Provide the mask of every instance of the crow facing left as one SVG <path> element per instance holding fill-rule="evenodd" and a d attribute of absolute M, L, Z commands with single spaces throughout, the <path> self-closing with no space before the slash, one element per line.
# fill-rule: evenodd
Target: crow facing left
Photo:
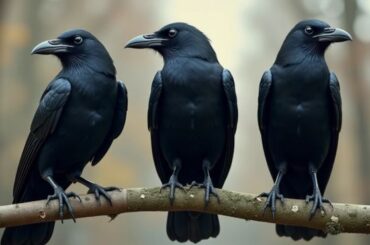
<path fill-rule="evenodd" d="M 95 166 L 104 156 L 115 138 L 119 136 L 123 129 L 126 117 L 127 105 L 127 92 L 123 82 L 116 82 L 116 71 L 111 58 L 104 46 L 89 32 L 82 30 L 72 30 L 64 33 L 56 39 L 43 42 L 39 44 L 32 50 L 32 54 L 52 54 L 59 58 L 62 64 L 62 69 L 59 73 L 49 84 L 42 96 L 32 122 L 30 132 L 21 157 L 14 184 L 13 197 L 13 203 L 25 202 L 48 198 L 48 202 L 54 199 L 59 200 L 59 207 L 60 217 L 63 218 L 63 210 L 65 205 L 73 218 L 73 212 L 68 197 L 80 198 L 73 193 L 66 193 L 65 189 L 73 182 L 78 182 L 89 188 L 89 192 L 95 193 L 97 200 L 102 196 L 111 202 L 110 197 L 107 191 L 117 189 L 113 187 L 104 188 L 81 177 L 82 170 L 89 161 Z M 1 241 L 1 245 L 22 244 L 45 244 L 50 240 L 54 226 L 54 221 L 49 223 L 35 224 L 9 228 L 5 230 Z"/>
<path fill-rule="evenodd" d="M 149 102 L 148 117 L 148 126 L 151 133 L 152 151 L 156 169 L 164 187 L 170 187 L 170 197 L 171 204 L 175 199 L 175 189 L 191 182 L 205 189 L 205 200 L 207 204 L 212 196 L 219 197 L 213 187 L 222 188 L 230 169 L 234 150 L 234 139 L 238 118 L 237 101 L 233 77 L 229 71 L 221 66 L 213 49 L 207 37 L 199 29 L 185 23 L 172 23 L 151 34 L 138 36 L 129 41 L 126 47 L 133 48 L 150 48 L 160 53 L 164 60 L 164 68 L 154 76 Z M 219 221 L 217 215 L 194 212 L 169 212 L 167 220 L 167 233 L 170 239 L 182 242 L 189 240 L 195 243 L 218 235 L 220 230 Z"/>

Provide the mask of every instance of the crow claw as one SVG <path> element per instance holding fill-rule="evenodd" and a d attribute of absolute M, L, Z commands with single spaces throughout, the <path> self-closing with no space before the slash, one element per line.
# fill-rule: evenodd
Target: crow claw
<path fill-rule="evenodd" d="M 74 216 L 72 207 L 70 203 L 68 198 L 70 197 L 77 198 L 81 201 L 81 199 L 78 195 L 73 192 L 65 193 L 63 189 L 59 187 L 58 187 L 54 189 L 54 193 L 53 195 L 49 195 L 47 198 L 46 206 L 48 206 L 49 202 L 56 199 L 59 201 L 59 216 L 61 220 L 62 224 L 64 220 L 64 205 L 66 205 L 67 209 L 71 216 L 74 222 L 76 222 L 75 216 Z"/>
<path fill-rule="evenodd" d="M 205 190 L 205 206 L 207 207 L 209 203 L 211 195 L 212 195 L 216 197 L 218 203 L 220 203 L 220 199 L 219 196 L 214 187 L 211 179 L 210 176 L 207 176 L 203 183 L 195 183 L 197 182 L 193 181 L 190 187 L 190 189 L 194 186 L 196 186 L 200 188 L 204 188 Z"/>
<path fill-rule="evenodd" d="M 313 194 L 311 195 L 307 195 L 305 201 L 306 199 L 306 203 L 309 203 L 311 200 L 313 203 L 313 205 L 310 211 L 310 215 L 309 220 L 311 220 L 314 216 L 316 212 L 316 210 L 320 209 L 321 212 L 326 213 L 326 211 L 323 204 L 326 203 L 327 203 L 332 207 L 333 207 L 332 203 L 327 199 L 322 197 L 321 193 L 319 189 L 315 188 Z"/>
<path fill-rule="evenodd" d="M 274 185 L 270 193 L 263 192 L 255 198 L 262 197 L 266 197 L 266 201 L 264 205 L 263 211 L 263 215 L 265 215 L 267 208 L 270 208 L 273 219 L 275 219 L 276 209 L 276 199 L 279 199 L 284 206 L 284 196 L 281 194 L 280 194 L 279 190 L 276 185 Z"/>
<path fill-rule="evenodd" d="M 120 190 L 119 188 L 115 187 L 103 187 L 96 184 L 92 184 L 89 189 L 88 194 L 94 193 L 96 200 L 100 200 L 101 195 L 102 196 L 109 202 L 110 206 L 113 206 L 112 200 L 110 195 L 106 192 L 111 191 Z"/>
<path fill-rule="evenodd" d="M 165 188 L 169 187 L 170 189 L 169 197 L 171 205 L 172 205 L 175 199 L 175 189 L 178 188 L 184 191 L 185 190 L 183 185 L 182 184 L 178 182 L 177 177 L 174 175 L 173 174 L 170 178 L 169 182 L 162 185 L 162 187 L 160 189 L 160 193 Z"/>

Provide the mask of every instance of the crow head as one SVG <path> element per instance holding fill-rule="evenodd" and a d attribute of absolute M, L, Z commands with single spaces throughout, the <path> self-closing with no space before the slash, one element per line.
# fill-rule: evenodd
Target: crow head
<path fill-rule="evenodd" d="M 34 54 L 52 54 L 58 57 L 61 61 L 64 68 L 72 68 L 83 67 L 86 65 L 93 69 L 94 71 L 106 73 L 110 75 L 115 75 L 116 71 L 111 58 L 108 52 L 99 40 L 90 33 L 84 30 L 78 29 L 73 29 L 62 34 L 56 39 L 49 40 L 42 42 L 35 46 L 31 53 Z"/>
<path fill-rule="evenodd" d="M 351 35 L 347 32 L 339 28 L 333 28 L 328 24 L 322 21 L 314 19 L 309 20 L 305 20 L 298 23 L 288 34 L 279 52 L 276 63 L 286 62 L 290 63 L 291 62 L 295 63 L 294 60 L 299 60 L 304 56 L 323 56 L 327 48 L 331 43 L 336 42 L 340 42 L 347 41 L 352 39 Z"/>
<path fill-rule="evenodd" d="M 183 23 L 173 23 L 163 27 L 159 30 L 151 34 L 144 35 L 140 35 L 132 39 L 126 44 L 126 48 L 150 48 L 158 52 L 163 56 L 165 60 L 177 57 L 188 57 L 204 59 L 210 62 L 217 62 L 217 57 L 207 37 L 199 30 L 193 26 Z"/>

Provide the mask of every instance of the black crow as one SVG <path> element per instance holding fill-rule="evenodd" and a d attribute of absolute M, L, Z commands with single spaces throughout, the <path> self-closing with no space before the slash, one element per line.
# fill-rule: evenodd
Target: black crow
<path fill-rule="evenodd" d="M 342 118 L 340 88 L 336 75 L 329 71 L 324 56 L 325 51 L 331 43 L 351 40 L 351 36 L 343 30 L 330 27 L 327 23 L 317 20 L 306 20 L 298 23 L 288 34 L 278 54 L 274 64 L 270 69 L 264 73 L 260 85 L 258 104 L 258 120 L 265 155 L 270 172 L 275 182 L 270 193 L 260 194 L 267 197 L 265 208 L 270 207 L 274 217 L 276 199 L 284 201 L 283 197 L 306 199 L 306 203 L 313 202 L 310 218 L 314 215 L 317 209 L 323 210 L 323 203 L 329 201 L 322 197 L 329 179 L 335 158 Z M 277 225 L 276 229 L 278 236 L 289 236 L 295 240 L 302 239 L 309 240 L 315 236 L 326 237 L 325 233 L 319 230 L 281 225 Z"/>
<path fill-rule="evenodd" d="M 237 103 L 233 78 L 230 72 L 220 65 L 207 37 L 193 26 L 183 23 L 172 23 L 152 34 L 139 36 L 129 41 L 126 47 L 135 48 L 150 48 L 160 53 L 164 60 L 164 68 L 155 75 L 149 100 L 148 125 L 151 135 L 152 151 L 156 169 L 164 187 L 170 187 L 170 202 L 174 201 L 176 187 L 180 188 L 187 183 L 194 183 L 205 189 L 205 200 L 207 204 L 212 194 L 218 199 L 219 198 L 213 187 L 221 188 L 224 183 L 230 169 L 234 150 L 234 137 L 238 118 Z M 182 242 L 189 240 L 195 243 L 218 235 L 220 227 L 217 215 L 193 212 L 169 212 L 167 222 L 167 233 L 170 239 Z"/>
<path fill-rule="evenodd" d="M 63 218 L 63 210 L 65 205 L 73 218 L 73 214 L 68 197 L 79 197 L 73 193 L 66 193 L 65 189 L 73 182 L 78 182 L 88 187 L 90 192 L 95 193 L 97 200 L 101 195 L 111 202 L 110 197 L 106 191 L 116 189 L 115 187 L 104 188 L 85 179 L 80 176 L 86 164 L 91 161 L 93 166 L 103 158 L 115 138 L 119 136 L 123 129 L 125 121 L 127 108 L 127 92 L 123 82 L 116 82 L 116 71 L 112 60 L 104 46 L 89 32 L 82 30 L 72 30 L 64 33 L 55 39 L 40 43 L 32 50 L 32 54 L 53 54 L 59 58 L 63 67 L 59 74 L 53 79 L 44 92 L 42 96 L 32 122 L 30 132 L 21 157 L 14 184 L 13 197 L 13 203 L 25 202 L 47 198 L 48 202 L 54 199 L 59 200 L 59 207 L 60 217 Z M 46 244 L 51 237 L 55 222 L 44 223 L 7 228 L 4 233 L 1 241 L 2 245 L 20 244 L 25 245 Z"/>

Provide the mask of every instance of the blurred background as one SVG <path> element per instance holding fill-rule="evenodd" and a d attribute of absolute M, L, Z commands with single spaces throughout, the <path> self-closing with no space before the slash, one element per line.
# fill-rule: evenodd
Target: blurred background
<path fill-rule="evenodd" d="M 370 94 L 370 0 L 267 0 L 199 1 L 161 0 L 151 1 L 123 0 L 0 0 L 0 205 L 10 204 L 12 200 L 12 187 L 18 161 L 24 145 L 32 118 L 43 90 L 60 69 L 59 61 L 53 56 L 31 56 L 30 51 L 38 42 L 53 38 L 70 28 L 83 28 L 90 31 L 103 42 L 113 58 L 118 71 L 117 78 L 125 81 L 129 94 L 129 111 L 124 133 L 116 140 L 108 153 L 99 165 L 93 168 L 89 164 L 82 175 L 93 181 L 106 186 L 135 187 L 160 186 L 160 182 L 154 168 L 146 122 L 147 104 L 152 80 L 156 71 L 162 68 L 162 60 L 159 55 L 147 50 L 126 50 L 122 47 L 131 38 L 139 34 L 152 32 L 171 22 L 183 21 L 195 25 L 209 37 L 222 65 L 231 70 L 236 82 L 240 116 L 237 134 L 234 162 L 225 185 L 226 189 L 242 192 L 257 193 L 270 190 L 272 183 L 265 161 L 256 119 L 259 80 L 263 72 L 271 66 L 283 40 L 290 29 L 301 19 L 318 18 L 350 32 L 354 38 L 353 42 L 334 44 L 328 51 L 326 56 L 330 69 L 336 73 L 341 83 L 343 106 L 343 124 L 335 166 L 325 196 L 334 202 L 370 204 L 370 109 L 367 100 Z M 109 223 L 109 217 L 101 217 L 81 219 L 75 224 L 69 220 L 62 225 L 58 221 L 50 244 L 171 244 L 165 232 L 166 213 L 147 212 L 121 215 Z M 304 243 L 276 237 L 274 225 L 225 217 L 220 217 L 221 232 L 217 239 L 204 240 L 201 244 L 271 244 L 280 245 Z M 370 244 L 370 236 L 354 234 L 342 234 L 324 239 L 314 239 L 309 244 Z M 71 189 L 84 194 L 87 190 L 75 184 Z"/>

